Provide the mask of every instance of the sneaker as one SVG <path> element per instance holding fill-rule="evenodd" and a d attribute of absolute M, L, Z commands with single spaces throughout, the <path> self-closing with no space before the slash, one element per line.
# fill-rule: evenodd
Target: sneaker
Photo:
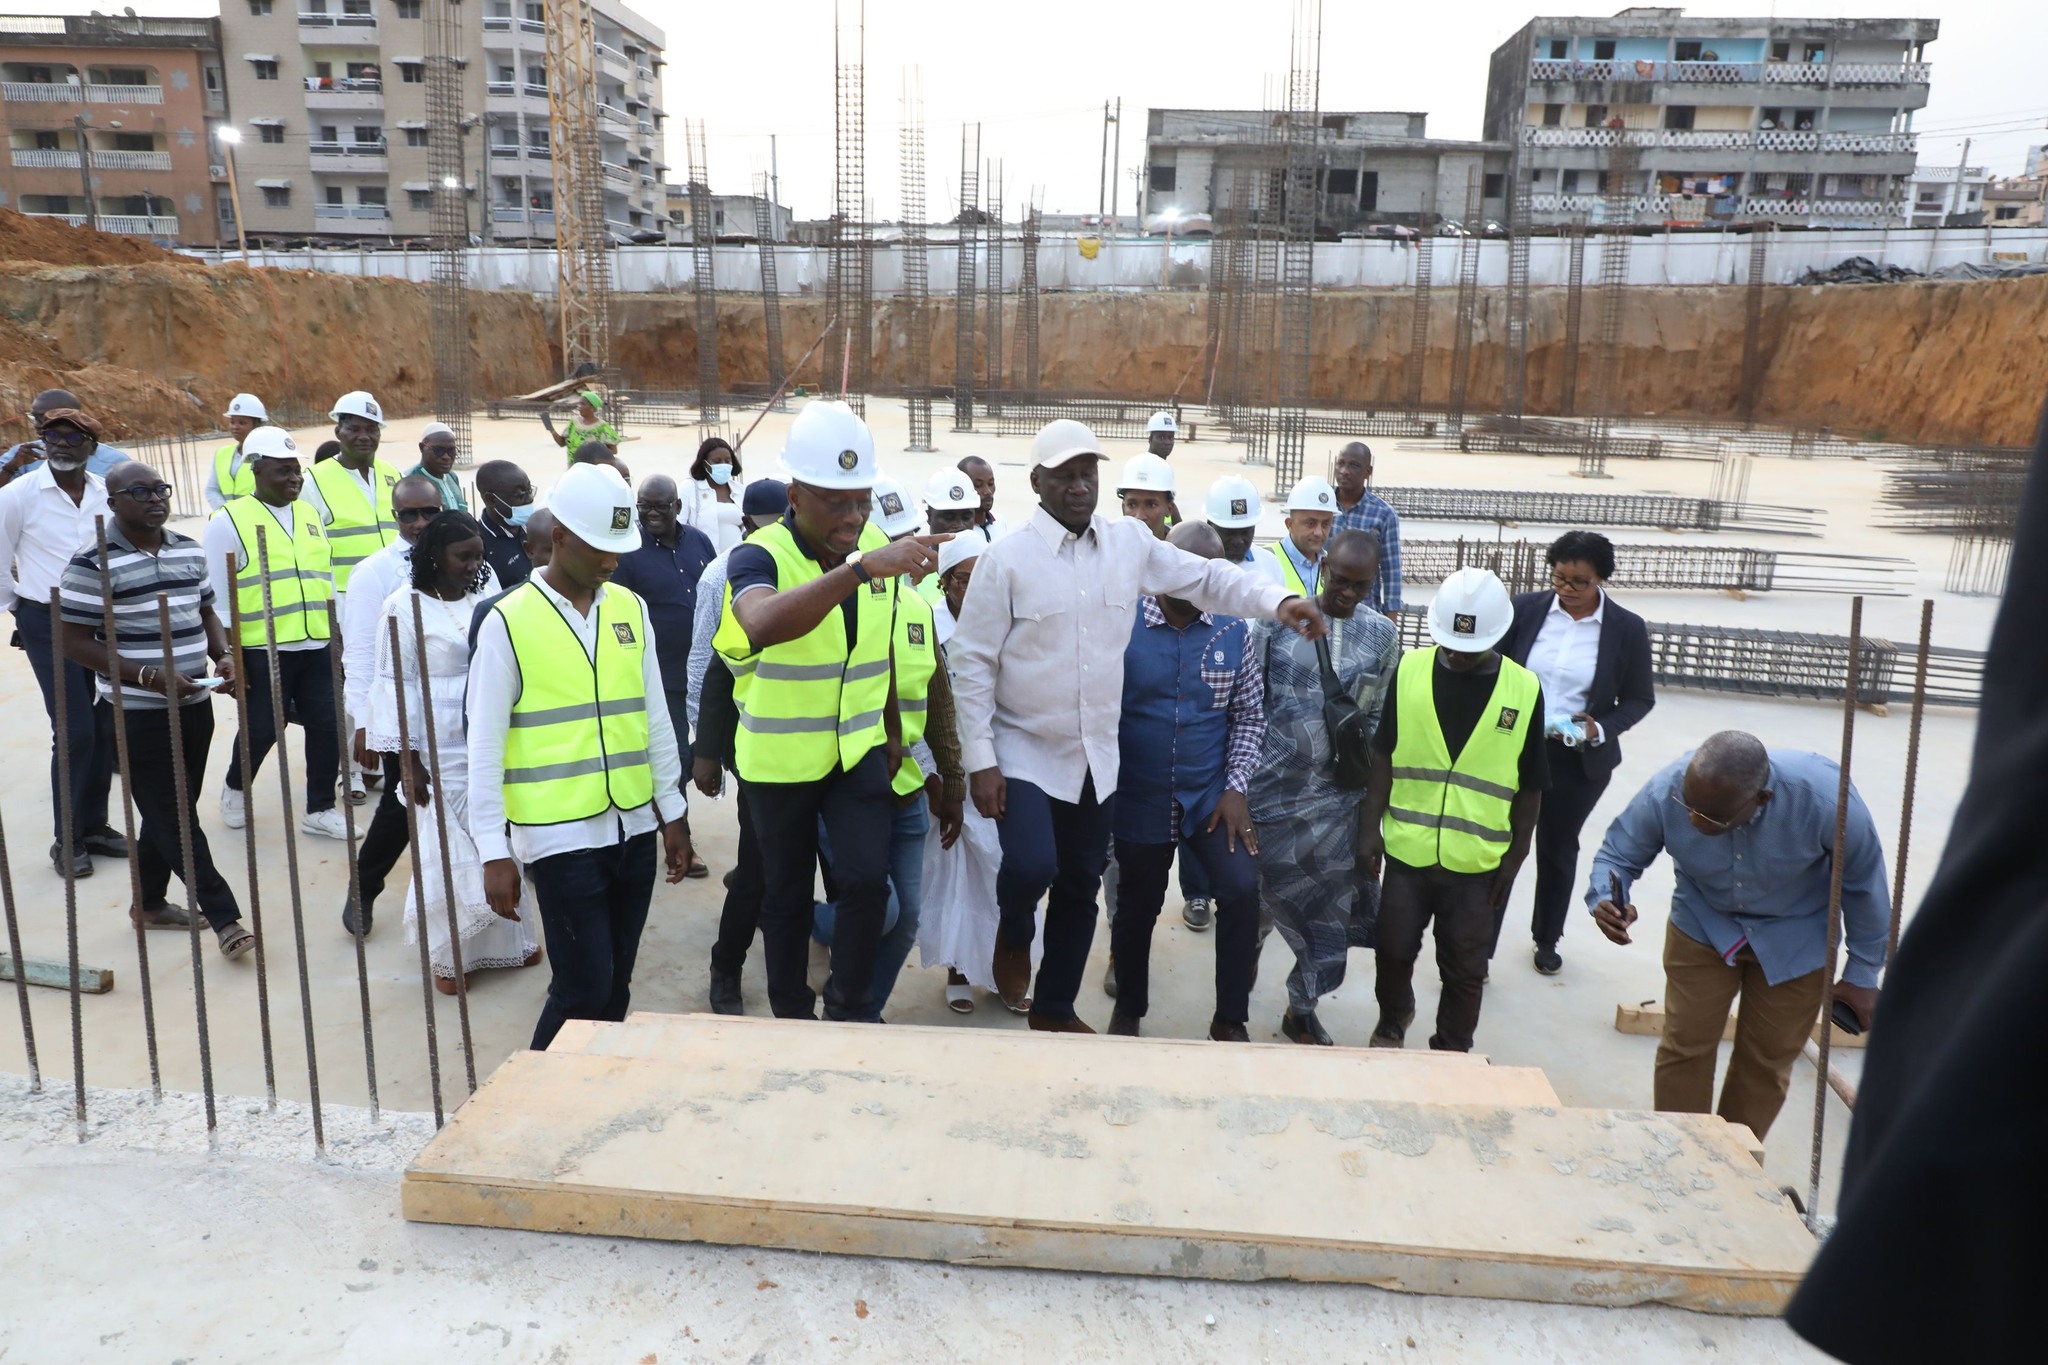
<path fill-rule="evenodd" d="M 341 840 L 348 839 L 348 830 L 344 817 L 338 809 L 331 807 L 323 811 L 307 813 L 302 819 L 300 826 L 301 832 Z"/>
<path fill-rule="evenodd" d="M 1533 958 L 1535 969 L 1540 973 L 1546 975 L 1556 975 L 1561 972 L 1562 958 L 1553 945 L 1538 944 L 1535 948 Z"/>
<path fill-rule="evenodd" d="M 220 798 L 220 809 L 222 820 L 231 829 L 242 829 L 246 824 L 246 793 L 223 786 Z"/>
<path fill-rule="evenodd" d="M 1182 916 L 1185 926 L 1194 932 L 1205 932 L 1211 927 L 1213 913 L 1212 902 L 1209 898 L 1189 898 L 1184 903 Z"/>

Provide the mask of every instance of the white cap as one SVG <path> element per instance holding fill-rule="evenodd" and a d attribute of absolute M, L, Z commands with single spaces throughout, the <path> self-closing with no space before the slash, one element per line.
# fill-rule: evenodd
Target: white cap
<path fill-rule="evenodd" d="M 883 475 L 877 477 L 871 488 L 871 506 L 869 521 L 892 540 L 916 531 L 921 521 L 916 508 L 901 485 L 893 478 Z"/>
<path fill-rule="evenodd" d="M 1108 458 L 1101 453 L 1101 446 L 1091 429 L 1083 423 L 1072 419 L 1057 419 L 1044 425 L 1034 438 L 1032 453 L 1034 468 L 1048 469 L 1058 467 L 1077 457 L 1085 456 L 1100 460 Z"/>
<path fill-rule="evenodd" d="M 1220 529 L 1244 529 L 1256 527 L 1262 511 L 1261 499 L 1251 481 L 1240 476 L 1224 476 L 1213 484 L 1206 497 L 1205 519 Z"/>
<path fill-rule="evenodd" d="M 924 504 L 928 511 L 953 511 L 979 508 L 979 497 L 970 478 L 956 469 L 942 469 L 931 476 L 924 489 Z"/>
<path fill-rule="evenodd" d="M 437 421 L 429 424 L 423 428 L 420 434 L 420 442 L 423 443 L 436 436 L 446 436 L 452 438 L 456 435 L 448 425 Z"/>
<path fill-rule="evenodd" d="M 834 400 L 816 400 L 806 405 L 791 423 L 781 455 L 782 468 L 792 480 L 817 488 L 837 491 L 873 488 L 878 480 L 874 444 L 868 425 L 844 403 Z"/>
<path fill-rule="evenodd" d="M 1290 512 L 1299 511 L 1326 512 L 1334 515 L 1338 509 L 1334 490 L 1327 480 L 1319 476 L 1309 475 L 1299 480 L 1291 491 L 1286 503 L 1286 510 Z"/>
<path fill-rule="evenodd" d="M 560 525 L 595 549 L 619 554 L 639 547 L 640 537 L 635 522 L 635 497 L 618 471 L 608 464 L 580 462 L 571 466 L 552 487 L 545 505 Z"/>
<path fill-rule="evenodd" d="M 970 532 L 955 536 L 938 547 L 938 575 L 942 577 L 953 568 L 963 563 L 975 560 L 987 549 L 987 543 L 977 534 Z"/>
<path fill-rule="evenodd" d="M 1146 429 L 1148 434 L 1161 431 L 1177 434 L 1178 426 L 1173 413 L 1167 410 L 1161 410 L 1154 413 L 1148 420 Z"/>
<path fill-rule="evenodd" d="M 373 396 L 367 391 L 350 391 L 337 400 L 329 414 L 330 418 L 338 422 L 345 416 L 360 417 L 382 425 L 385 419 L 381 407 Z"/>
<path fill-rule="evenodd" d="M 261 421 L 268 421 L 267 408 L 258 397 L 249 393 L 238 393 L 231 401 L 224 415 L 229 418 L 238 417 L 251 418 Z"/>
<path fill-rule="evenodd" d="M 1510 596 L 1500 579 L 1488 570 L 1469 567 L 1457 570 L 1445 580 L 1430 605 L 1427 616 L 1430 635 L 1437 645 L 1459 652 L 1478 653 L 1492 648 L 1509 631 L 1513 610 Z"/>
<path fill-rule="evenodd" d="M 1175 493 L 1175 481 L 1171 466 L 1167 460 L 1154 454 L 1146 453 L 1133 457 L 1125 463 L 1117 485 L 1117 492 L 1144 491 L 1162 492 L 1170 496 Z"/>
<path fill-rule="evenodd" d="M 296 461 L 301 459 L 301 452 L 291 434 L 282 427 L 264 426 L 252 431 L 243 444 L 243 453 L 245 460 L 252 461 L 263 458 L 287 458 Z"/>

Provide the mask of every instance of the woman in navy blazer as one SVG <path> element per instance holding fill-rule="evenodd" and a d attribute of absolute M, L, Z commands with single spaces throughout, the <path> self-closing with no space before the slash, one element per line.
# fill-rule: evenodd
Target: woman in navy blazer
<path fill-rule="evenodd" d="M 1547 550 L 1553 590 L 1516 595 L 1512 627 L 1498 646 L 1503 654 L 1537 673 L 1549 713 L 1544 719 L 1552 787 L 1545 793 L 1536 836 L 1535 910 L 1531 918 L 1535 968 L 1546 975 L 1562 970 L 1557 949 L 1575 892 L 1580 831 L 1622 759 L 1619 736 L 1642 720 L 1654 706 L 1648 631 L 1641 617 L 1614 602 L 1603 590 L 1615 567 L 1613 545 L 1599 533 L 1573 530 L 1558 538 Z"/>

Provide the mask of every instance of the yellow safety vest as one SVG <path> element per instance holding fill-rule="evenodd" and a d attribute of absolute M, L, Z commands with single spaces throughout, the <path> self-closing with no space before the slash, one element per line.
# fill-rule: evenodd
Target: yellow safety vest
<path fill-rule="evenodd" d="M 736 769 L 744 781 L 786 783 L 818 780 L 838 769 L 852 769 L 870 750 L 886 742 L 883 718 L 889 687 L 893 612 L 897 596 L 895 578 L 876 578 L 856 591 L 856 638 L 849 652 L 841 609 L 835 606 L 811 631 L 795 640 L 756 650 L 732 610 L 732 588 L 729 582 L 713 647 L 735 666 L 735 699 L 740 714 L 735 746 Z M 748 538 L 772 554 L 778 570 L 778 590 L 789 591 L 824 575 L 817 562 L 799 550 L 786 524 L 777 523 Z M 751 677 L 740 677 L 740 666 L 752 663 Z"/>
<path fill-rule="evenodd" d="M 253 472 L 249 462 L 244 461 L 239 469 L 233 468 L 233 461 L 240 447 L 236 442 L 229 442 L 218 448 L 214 457 L 217 482 L 224 501 L 253 494 L 255 484 Z"/>
<path fill-rule="evenodd" d="M 1433 687 L 1437 648 L 1411 650 L 1400 662 L 1395 687 L 1397 736 L 1391 763 L 1392 787 L 1382 829 L 1386 854 L 1412 867 L 1440 866 L 1457 873 L 1485 873 L 1497 869 L 1511 841 L 1511 804 L 1518 791 L 1520 759 L 1541 688 L 1534 673 L 1502 656 L 1492 696 L 1454 764 L 1437 715 Z"/>
<path fill-rule="evenodd" d="M 263 559 L 267 555 L 270 610 L 277 645 L 330 638 L 327 604 L 333 597 L 329 545 L 314 508 L 299 500 L 280 510 L 249 496 L 231 499 L 216 515 L 227 515 L 240 537 L 243 563 L 234 576 L 241 621 L 241 642 L 245 648 L 265 648 L 272 641 L 265 628 Z M 289 536 L 283 533 L 278 520 L 289 516 L 292 524 Z"/>
<path fill-rule="evenodd" d="M 558 605 L 529 580 L 500 598 L 493 609 L 504 621 L 519 669 L 519 691 L 512 707 L 504 754 L 503 788 L 506 816 L 514 825 L 533 826 L 569 823 L 598 816 L 614 806 L 625 812 L 647 805 L 654 797 L 643 658 L 648 645 L 645 607 L 636 595 L 615 583 L 606 586 L 597 604 L 596 654 L 593 662 Z"/>
<path fill-rule="evenodd" d="M 1305 597 L 1314 597 L 1314 588 L 1305 584 L 1292 559 L 1281 543 L 1274 543 L 1265 547 L 1266 552 L 1276 561 L 1281 571 L 1283 582 L 1294 594 Z"/>
<path fill-rule="evenodd" d="M 333 568 L 336 591 L 347 592 L 352 568 L 377 550 L 399 539 L 393 505 L 393 490 L 400 476 L 394 467 L 381 459 L 374 460 L 370 474 L 375 490 L 374 505 L 361 480 L 337 458 L 315 463 L 310 476 L 322 493 L 330 518 L 327 531 L 333 550 Z"/>
<path fill-rule="evenodd" d="M 893 653 L 902 744 L 906 751 L 891 786 L 899 797 L 921 790 L 925 776 L 907 750 L 922 739 L 927 729 L 930 682 L 938 663 L 935 619 L 931 608 L 918 592 L 899 592 Z"/>

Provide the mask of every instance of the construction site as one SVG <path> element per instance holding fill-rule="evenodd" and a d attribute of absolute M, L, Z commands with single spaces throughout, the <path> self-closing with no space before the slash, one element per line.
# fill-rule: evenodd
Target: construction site
<path fill-rule="evenodd" d="M 747 1019 L 711 1015 L 703 976 L 738 838 L 734 799 L 690 796 L 693 845 L 714 876 L 656 888 L 626 1021 L 571 1024 L 546 1053 L 526 1049 L 548 968 L 496 973 L 442 996 L 393 914 L 369 937 L 343 930 L 365 805 L 340 845 L 295 836 L 296 739 L 249 790 L 246 830 L 199 809 L 259 941 L 247 963 L 130 925 L 127 876 L 61 877 L 41 855 L 49 729 L 29 664 L 7 652 L 0 848 L 10 1026 L 0 1026 L 2 1360 L 924 1360 L 947 1354 L 1115 1359 L 1823 1361 L 1779 1319 L 1832 1225 L 1867 1038 L 1817 1026 L 1768 1141 L 1717 1116 L 1652 1110 L 1671 860 L 1644 874 L 1634 947 L 1612 945 L 1575 913 L 1562 976 L 1531 973 L 1524 944 L 1493 962 L 1474 1053 L 1372 1050 L 1371 953 L 1321 1011 L 1340 1047 L 1303 1056 L 1279 1036 L 1290 951 L 1265 942 L 1248 1045 L 1207 1043 L 1213 949 L 1169 914 L 1154 946 L 1148 1038 L 1052 1039 L 998 1008 L 949 1012 L 944 970 L 909 963 L 880 1028 L 771 1020 L 759 961 L 745 968 Z M 0 210 L 0 447 L 29 439 L 32 396 L 61 387 L 173 487 L 172 527 L 198 537 L 228 400 L 253 392 L 308 451 L 328 436 L 335 394 L 367 389 L 384 405 L 383 447 L 405 461 L 430 421 L 453 428 L 462 482 L 485 460 L 517 462 L 544 499 L 564 460 L 541 419 L 583 388 L 602 388 L 631 478 L 685 477 L 704 437 L 730 440 L 749 479 L 767 477 L 804 402 L 840 398 L 867 419 L 885 472 L 908 490 L 974 456 L 994 468 L 1002 520 L 1031 518 L 1031 437 L 1049 420 L 1079 418 L 1119 464 L 1169 411 L 1182 507 L 1223 476 L 1244 475 L 1267 500 L 1257 540 L 1280 539 L 1287 491 L 1355 440 L 1372 447 L 1372 489 L 1401 515 L 1407 648 L 1429 644 L 1423 609 L 1454 568 L 1488 567 L 1516 594 L 1548 587 L 1547 544 L 1581 527 L 1614 540 L 1613 593 L 1647 621 L 1658 702 L 1585 828 L 1588 853 L 1643 781 L 1720 730 L 1838 759 L 1883 836 L 1895 948 L 1928 885 L 1963 792 L 2048 369 L 2048 274 L 1802 285 L 1800 273 L 1851 258 L 2012 261 L 1985 233 L 1791 232 L 1760 218 L 1694 236 L 1638 228 L 1622 203 L 1538 230 L 1519 174 L 1504 234 L 1321 241 L 1315 223 L 1323 61 L 1319 4 L 1297 2 L 1259 144 L 1218 160 L 1228 207 L 1201 239 L 1051 237 L 1039 203 L 1011 203 L 977 128 L 931 130 L 958 203 L 933 198 L 917 100 L 900 101 L 901 222 L 871 222 L 868 153 L 883 127 L 858 1 L 838 6 L 832 232 L 822 245 L 620 247 L 604 233 L 598 138 L 589 0 L 548 6 L 555 242 L 516 265 L 472 241 L 460 201 L 439 195 L 430 250 L 326 265 L 260 252 L 186 253 Z M 428 0 L 427 99 L 459 111 L 451 1 Z M 1098 932 L 1079 1013 L 1108 1016 Z M 709 197 L 702 128 L 689 129 L 690 193 Z M 1631 184 L 1637 148 L 1616 138 L 1606 182 Z M 461 138 L 434 133 L 434 152 L 460 177 Z M 1427 959 L 1415 979 L 1425 1016 L 1439 987 Z M 1505 912 L 1518 925 L 1532 902 L 1525 875 Z M 215 744 L 209 795 L 236 757 Z M 440 874 L 404 861 L 393 887 Z"/>

